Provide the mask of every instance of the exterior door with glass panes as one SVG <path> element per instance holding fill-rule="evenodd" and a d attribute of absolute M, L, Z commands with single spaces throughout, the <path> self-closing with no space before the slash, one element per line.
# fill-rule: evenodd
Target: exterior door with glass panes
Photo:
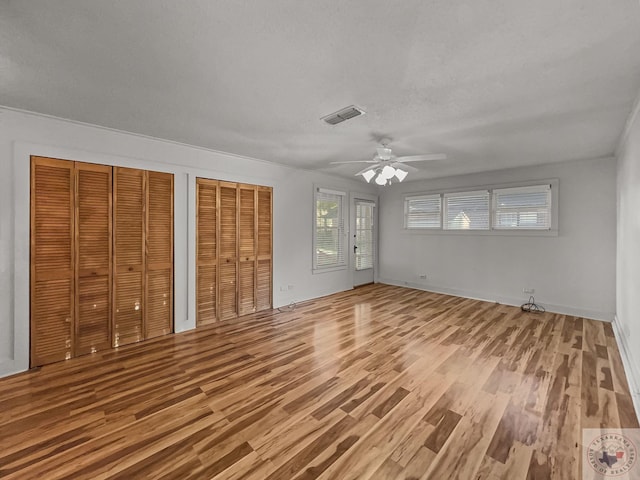
<path fill-rule="evenodd" d="M 376 236 L 376 203 L 374 199 L 354 198 L 352 204 L 351 240 L 352 262 L 354 278 L 354 286 L 362 285 L 374 282 L 374 272 L 377 254 L 376 256 L 377 239 Z"/>

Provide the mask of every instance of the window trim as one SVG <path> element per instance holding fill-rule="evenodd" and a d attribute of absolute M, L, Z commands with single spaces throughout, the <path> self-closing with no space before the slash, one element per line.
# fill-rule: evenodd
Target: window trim
<path fill-rule="evenodd" d="M 403 230 L 409 235 L 476 235 L 481 236 L 485 235 L 494 236 L 559 236 L 559 200 L 559 178 L 547 178 L 536 180 L 484 185 L 472 185 L 447 189 L 430 190 L 406 193 L 403 197 Z M 452 230 L 443 228 L 445 219 L 444 214 L 444 202 L 442 202 L 441 215 L 441 228 L 413 228 L 407 226 L 407 199 L 435 195 L 439 195 L 444 199 L 444 194 L 468 193 L 486 190 L 490 191 L 490 230 Z M 539 186 L 547 184 L 550 186 L 551 193 L 550 226 L 549 230 L 537 229 L 514 229 L 494 228 L 494 198 L 493 191 L 508 188 L 518 188 Z"/>
<path fill-rule="evenodd" d="M 348 218 L 348 207 L 347 200 L 348 196 L 347 192 L 318 186 L 314 186 L 313 203 L 313 212 L 312 219 L 313 223 L 312 256 L 312 273 L 322 273 L 348 269 L 348 264 L 347 251 L 348 247 L 347 243 L 348 237 L 346 222 Z M 318 194 L 323 194 L 334 195 L 342 197 L 339 215 L 341 225 L 338 227 L 339 235 L 342 239 L 341 245 L 342 251 L 342 262 L 324 266 L 317 266 L 317 234 L 318 230 L 317 225 L 317 208 Z"/>

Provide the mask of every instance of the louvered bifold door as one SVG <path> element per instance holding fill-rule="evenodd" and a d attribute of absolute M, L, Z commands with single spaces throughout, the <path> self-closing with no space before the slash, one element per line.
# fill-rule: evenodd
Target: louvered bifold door
<path fill-rule="evenodd" d="M 219 288 L 218 313 L 221 320 L 238 317 L 237 294 L 237 214 L 237 187 L 235 183 L 219 182 L 219 189 L 220 200 L 219 207 L 219 235 L 218 239 L 219 253 Z"/>
<path fill-rule="evenodd" d="M 218 181 L 199 178 L 196 181 L 196 290 L 196 300 L 197 310 L 196 317 L 197 327 L 214 323 L 217 319 L 217 267 L 218 263 L 217 240 Z"/>
<path fill-rule="evenodd" d="M 173 329 L 173 185 L 173 174 L 154 172 L 148 171 L 147 176 L 147 215 L 146 219 L 147 235 L 146 279 L 145 283 L 146 293 L 144 304 L 145 320 L 145 338 L 147 339 L 171 333 Z"/>
<path fill-rule="evenodd" d="M 238 235 L 238 311 L 239 315 L 245 315 L 256 311 L 256 234 L 257 225 L 256 206 L 256 187 L 252 185 L 247 185 L 239 184 L 238 189 L 239 212 Z"/>
<path fill-rule="evenodd" d="M 73 357 L 74 284 L 74 163 L 38 157 L 31 157 L 31 269 L 30 284 L 31 368 Z"/>
<path fill-rule="evenodd" d="M 114 254 L 113 343 L 115 347 L 144 340 L 143 311 L 145 259 L 145 223 L 144 219 L 145 193 L 145 172 L 142 170 L 114 167 L 114 197 L 113 201 L 114 215 Z"/>
<path fill-rule="evenodd" d="M 256 298 L 256 306 L 258 311 L 264 310 L 272 308 L 272 188 L 259 186 L 257 189 L 257 239 Z"/>
<path fill-rule="evenodd" d="M 76 257 L 75 264 L 76 311 L 75 320 L 75 354 L 79 355 L 111 348 L 111 292 L 112 280 L 111 276 L 112 248 L 111 228 L 112 208 L 112 168 L 108 166 L 76 163 L 75 168 L 76 178 L 75 225 L 76 229 L 75 246 Z"/>

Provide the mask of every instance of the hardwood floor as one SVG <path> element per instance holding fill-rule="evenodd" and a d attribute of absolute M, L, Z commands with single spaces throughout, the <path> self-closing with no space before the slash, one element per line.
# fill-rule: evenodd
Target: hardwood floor
<path fill-rule="evenodd" d="M 294 311 L 261 313 L 136 345 L 78 358 L 0 380 L 0 477 L 9 479 L 158 478 L 185 479 L 471 479 L 580 478 L 581 428 L 639 427 L 610 324 L 556 314 L 526 314 L 517 308 L 384 285 L 372 285 L 298 305 Z"/>

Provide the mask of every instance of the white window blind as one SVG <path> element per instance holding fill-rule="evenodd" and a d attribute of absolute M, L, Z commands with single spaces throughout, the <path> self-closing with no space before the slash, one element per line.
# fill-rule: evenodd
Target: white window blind
<path fill-rule="evenodd" d="M 371 202 L 360 201 L 356 200 L 355 204 L 356 208 L 356 223 L 355 244 L 357 248 L 355 255 L 355 266 L 356 270 L 363 270 L 373 268 L 374 258 L 374 212 L 375 204 Z"/>
<path fill-rule="evenodd" d="M 315 220 L 314 243 L 314 269 L 320 269 L 346 266 L 344 216 L 346 193 L 317 188 L 315 194 Z"/>
<path fill-rule="evenodd" d="M 490 210 L 490 196 L 489 191 L 481 191 L 450 193 L 444 194 L 445 211 L 444 228 L 450 230 L 489 230 Z"/>
<path fill-rule="evenodd" d="M 405 198 L 405 227 L 408 229 L 437 229 L 441 228 L 441 207 L 442 203 L 440 194 L 415 196 Z"/>
<path fill-rule="evenodd" d="M 494 202 L 494 229 L 530 229 L 549 230 L 551 226 L 551 188 L 549 184 L 532 186 L 498 189 L 493 190 Z"/>

